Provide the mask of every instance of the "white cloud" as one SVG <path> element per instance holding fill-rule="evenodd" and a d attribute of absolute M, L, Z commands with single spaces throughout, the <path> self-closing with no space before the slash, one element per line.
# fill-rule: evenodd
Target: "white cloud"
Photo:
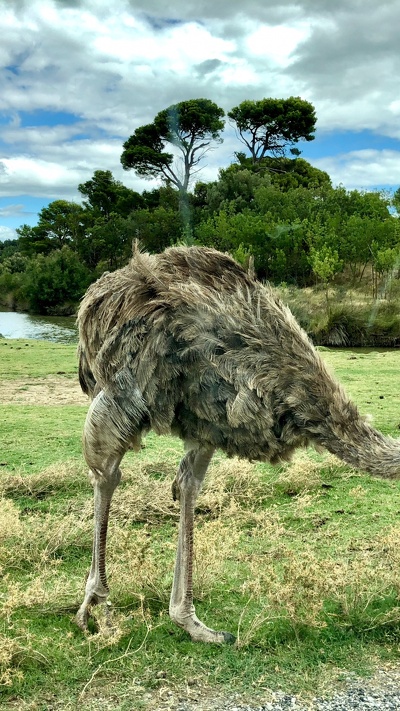
<path fill-rule="evenodd" d="M 115 178 L 120 180 L 133 189 L 139 191 L 150 188 L 155 185 L 154 181 L 146 181 L 130 172 L 126 174 L 117 160 L 121 151 L 121 145 L 118 140 L 102 141 L 81 140 L 58 145 L 53 145 L 42 153 L 42 157 L 21 155 L 0 160 L 0 192 L 4 195 L 14 196 L 27 194 L 36 197 L 47 197 L 53 199 L 81 199 L 78 189 L 79 184 L 91 178 L 96 169 L 111 170 Z M 45 128 L 42 135 L 45 136 Z"/>
<path fill-rule="evenodd" d="M 9 227 L 0 225 L 0 241 L 2 241 L 16 239 L 18 236 L 15 230 Z"/>
<path fill-rule="evenodd" d="M 377 150 L 367 149 L 319 159 L 315 159 L 311 161 L 315 167 L 328 172 L 334 185 L 343 184 L 348 188 L 371 188 L 375 186 L 400 185 L 400 151 L 388 150 Z"/>
<path fill-rule="evenodd" d="M 11 204 L 6 207 L 0 208 L 0 219 L 3 218 L 13 217 L 22 215 L 24 211 L 24 206 L 21 202 L 21 204 Z"/>
<path fill-rule="evenodd" d="M 375 134 L 400 139 L 398 79 L 400 72 L 398 41 L 400 6 L 397 0 L 350 2 L 346 0 L 287 0 L 249 0 L 244 4 L 236 0 L 175 0 L 171 7 L 158 0 L 16 0 L 3 0 L 1 19 L 2 41 L 0 47 L 0 119 L 7 116 L 9 123 L 3 126 L 0 148 L 0 196 L 32 195 L 50 199 L 60 198 L 79 199 L 78 184 L 90 178 L 95 169 L 110 169 L 117 178 L 138 191 L 155 185 L 122 170 L 119 162 L 123 142 L 138 126 L 151 121 L 159 110 L 179 101 L 204 95 L 228 110 L 245 99 L 300 95 L 316 104 L 319 130 L 372 130 Z M 396 150 L 366 154 L 356 153 L 313 161 L 331 174 L 334 182 L 362 186 L 400 182 Z M 39 111 L 67 112 L 77 117 L 76 123 L 42 126 L 20 126 L 19 113 Z M 208 157 L 201 178 L 215 178 L 218 167 L 231 162 L 234 151 L 242 149 L 227 130 L 225 143 Z"/>
<path fill-rule="evenodd" d="M 251 31 L 246 39 L 246 44 L 249 54 L 255 56 L 269 57 L 277 65 L 284 67 L 289 65 L 291 60 L 291 55 L 299 44 L 309 36 L 310 32 L 310 28 L 305 22 L 298 26 L 286 26 L 280 25 L 274 26 L 262 25 Z"/>

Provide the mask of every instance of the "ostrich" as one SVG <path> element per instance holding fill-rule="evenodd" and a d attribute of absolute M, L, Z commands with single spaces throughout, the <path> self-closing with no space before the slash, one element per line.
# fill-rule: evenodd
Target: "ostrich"
<path fill-rule="evenodd" d="M 161 254 L 151 255 L 136 250 L 130 264 L 119 270 L 104 275 L 86 291 L 79 312 L 79 374 L 82 390 L 92 398 L 84 429 L 84 452 L 94 487 L 94 535 L 92 563 L 86 585 L 85 597 L 75 620 L 85 630 L 92 606 L 106 601 L 109 590 L 106 575 L 106 535 L 111 498 L 121 476 L 119 465 L 127 449 L 140 450 L 141 436 L 151 430 L 158 434 L 172 433 L 183 439 L 185 451 L 173 483 L 173 497 L 180 500 L 180 519 L 176 560 L 169 609 L 171 619 L 197 641 L 221 643 L 234 641 L 231 633 L 212 630 L 197 618 L 193 602 L 193 535 L 195 502 L 214 451 L 218 448 L 230 456 L 274 463 L 289 459 L 296 448 L 311 444 L 325 448 L 352 466 L 389 479 L 400 476 L 400 443 L 374 430 L 361 416 L 340 385 L 333 379 L 304 331 L 269 287 L 261 284 L 230 257 L 212 249 L 200 247 L 171 247 Z"/>

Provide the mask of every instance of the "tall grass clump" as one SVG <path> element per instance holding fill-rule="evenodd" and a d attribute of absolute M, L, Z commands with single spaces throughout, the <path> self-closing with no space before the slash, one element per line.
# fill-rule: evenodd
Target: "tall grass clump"
<path fill-rule="evenodd" d="M 391 289 L 390 294 L 395 294 L 395 298 L 372 298 L 364 286 L 353 288 L 341 286 L 332 286 L 326 293 L 317 288 L 298 289 L 294 287 L 277 287 L 282 299 L 289 305 L 297 319 L 316 344 L 334 347 L 398 347 L 400 343 L 400 317 L 397 279 Z"/>

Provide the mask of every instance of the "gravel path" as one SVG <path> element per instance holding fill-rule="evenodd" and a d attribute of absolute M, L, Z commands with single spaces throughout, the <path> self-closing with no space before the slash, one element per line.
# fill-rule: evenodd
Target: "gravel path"
<path fill-rule="evenodd" d="M 344 689 L 325 699 L 316 697 L 305 701 L 294 696 L 278 692 L 266 694 L 268 700 L 260 701 L 253 705 L 245 702 L 236 695 L 205 699 L 201 697 L 191 699 L 167 698 L 158 702 L 154 699 L 150 708 L 154 711 L 369 711 L 373 709 L 380 711 L 400 711 L 400 669 L 378 670 L 372 679 L 365 680 L 353 675 L 348 677 L 345 681 Z"/>
<path fill-rule="evenodd" d="M 121 694 L 117 691 L 109 696 L 108 689 L 99 688 L 92 690 L 92 697 L 76 701 L 59 700 L 56 694 L 50 693 L 36 701 L 31 700 L 26 702 L 22 699 L 13 699 L 0 706 L 3 711 L 35 711 L 42 708 L 48 711 L 127 711 L 137 711 L 141 709 L 145 711 L 372 711 L 400 711 L 400 666 L 392 667 L 377 671 L 371 679 L 361 679 L 351 672 L 344 681 L 342 689 L 324 699 L 317 697 L 301 701 L 298 697 L 280 692 L 265 692 L 264 696 L 253 702 L 246 701 L 238 694 L 211 695 L 211 689 L 196 689 L 195 685 L 188 687 L 186 693 L 172 690 L 165 686 L 154 692 L 138 696 L 133 689 Z"/>

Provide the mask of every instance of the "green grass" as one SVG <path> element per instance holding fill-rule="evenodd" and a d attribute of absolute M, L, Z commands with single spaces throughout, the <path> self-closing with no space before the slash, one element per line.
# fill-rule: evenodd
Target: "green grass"
<path fill-rule="evenodd" d="M 354 471 L 333 458 L 310 451 L 295 459 L 293 464 L 281 469 L 227 460 L 218 452 L 197 506 L 195 595 L 197 615 L 209 625 L 235 633 L 239 639 L 237 646 L 215 647 L 192 643 L 184 632 L 172 625 L 167 614 L 177 532 L 178 511 L 170 496 L 170 486 L 183 447 L 177 440 L 149 435 L 140 454 L 128 453 L 124 461 L 124 478 L 114 497 L 109 533 L 108 566 L 115 621 L 111 635 L 99 609 L 97 634 L 83 635 L 72 622 L 81 598 L 91 555 L 92 495 L 81 453 L 81 436 L 85 406 L 11 405 L 2 407 L 0 501 L 0 680 L 1 708 L 47 709 L 57 702 L 59 708 L 108 709 L 156 708 L 163 698 L 176 708 L 179 698 L 197 698 L 199 706 L 208 695 L 238 693 L 262 701 L 268 699 L 268 688 L 313 694 L 339 682 L 349 670 L 364 675 L 383 662 L 398 660 L 400 645 L 400 554 L 397 547 L 400 530 L 400 484 L 376 479 Z M 376 426 L 393 435 L 398 435 L 400 351 L 321 351 L 363 411 L 373 414 Z M 76 371 L 75 347 L 22 341 L 0 345 L 2 378 L 29 380 L 62 371 L 71 377 Z"/>
<path fill-rule="evenodd" d="M 63 345 L 55 343 L 42 341 L 35 341 L 27 339 L 6 339 L 0 338 L 0 378 L 7 379 L 44 377 L 50 375 L 60 373 L 70 376 L 76 376 L 77 372 L 76 345 Z"/>
<path fill-rule="evenodd" d="M 50 406 L 18 405 L 4 405 L 1 410 L 0 417 L 0 422 L 2 446 L 2 463 L 7 465 L 10 469 L 18 468 L 22 470 L 36 472 L 56 461 L 62 462 L 72 457 L 79 458 L 81 451 L 81 436 L 86 413 L 84 407 L 80 406 Z"/>
<path fill-rule="evenodd" d="M 389 350 L 373 349 L 363 349 L 333 350 L 321 349 L 321 353 L 325 360 L 333 369 L 338 379 L 342 381 L 348 393 L 358 405 L 361 412 L 371 414 L 373 418 L 374 425 L 381 430 L 394 436 L 399 436 L 400 422 L 400 390 L 398 386 L 400 369 L 400 351 L 396 349 Z"/>

